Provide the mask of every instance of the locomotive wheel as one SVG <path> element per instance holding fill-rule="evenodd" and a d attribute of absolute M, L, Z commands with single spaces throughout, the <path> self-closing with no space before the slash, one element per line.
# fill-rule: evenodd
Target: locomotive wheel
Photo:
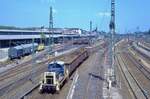
<path fill-rule="evenodd" d="M 59 94 L 60 89 L 60 85 L 57 85 L 56 88 L 56 93 Z"/>

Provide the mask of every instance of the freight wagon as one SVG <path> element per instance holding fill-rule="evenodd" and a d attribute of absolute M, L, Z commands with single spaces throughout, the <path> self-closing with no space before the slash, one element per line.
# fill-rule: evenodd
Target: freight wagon
<path fill-rule="evenodd" d="M 18 46 L 12 47 L 8 49 L 8 55 L 10 59 L 18 58 L 22 58 L 20 57 L 31 54 L 32 52 L 37 50 L 38 44 L 36 43 L 34 43 L 34 50 L 33 48 L 33 44 L 23 44 Z"/>
<path fill-rule="evenodd" d="M 88 58 L 89 54 L 87 50 L 84 51 L 78 55 L 79 56 L 75 58 L 72 62 L 68 63 L 66 63 L 62 61 L 55 61 L 51 62 L 48 66 L 48 71 L 46 72 L 44 72 L 44 75 L 43 73 L 42 78 L 40 82 L 39 92 L 41 93 L 45 91 L 59 92 L 61 87 L 70 76 L 75 70 L 84 60 Z"/>
<path fill-rule="evenodd" d="M 81 44 L 90 44 L 90 40 L 86 39 L 81 39 L 79 40 L 75 40 L 74 39 L 73 44 L 83 45 Z"/>

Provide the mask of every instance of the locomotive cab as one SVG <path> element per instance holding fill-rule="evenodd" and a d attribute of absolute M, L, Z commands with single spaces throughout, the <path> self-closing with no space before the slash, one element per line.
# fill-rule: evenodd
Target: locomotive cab
<path fill-rule="evenodd" d="M 55 77 L 55 72 L 44 72 L 43 78 L 40 83 L 40 86 L 39 91 L 41 92 L 46 91 L 50 91 L 51 89 L 51 91 L 55 89 L 56 85 L 55 87 L 56 83 L 56 77 L 55 79 L 56 75 Z"/>
<path fill-rule="evenodd" d="M 44 79 L 42 81 L 41 79 L 40 85 L 40 89 L 39 87 L 40 92 L 47 91 L 57 91 L 57 93 L 60 89 L 60 85 L 61 87 L 63 80 L 64 82 L 65 77 L 68 76 L 67 73 L 68 75 L 67 71 L 68 71 L 65 67 L 65 66 L 64 62 L 58 61 L 53 61 L 55 62 L 51 62 L 48 66 L 48 72 L 44 72 L 44 74 L 42 78 Z"/>

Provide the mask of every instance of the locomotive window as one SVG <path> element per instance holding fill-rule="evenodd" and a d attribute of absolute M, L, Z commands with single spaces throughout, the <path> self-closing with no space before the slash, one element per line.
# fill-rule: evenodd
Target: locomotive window
<path fill-rule="evenodd" d="M 62 65 L 57 64 L 53 64 L 52 67 L 55 68 L 62 68 Z"/>

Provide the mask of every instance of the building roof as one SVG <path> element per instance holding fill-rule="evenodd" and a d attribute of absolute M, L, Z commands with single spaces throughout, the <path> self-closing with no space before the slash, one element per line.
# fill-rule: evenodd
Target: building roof
<path fill-rule="evenodd" d="M 37 38 L 41 38 L 41 35 L 0 35 L 0 40 L 11 40 L 24 39 L 28 39 Z M 58 38 L 59 37 L 66 37 L 75 36 L 75 37 L 80 35 L 62 35 L 58 34 L 56 35 L 50 35 L 50 37 Z M 47 39 L 48 37 L 49 39 L 49 35 L 45 35 Z"/>

